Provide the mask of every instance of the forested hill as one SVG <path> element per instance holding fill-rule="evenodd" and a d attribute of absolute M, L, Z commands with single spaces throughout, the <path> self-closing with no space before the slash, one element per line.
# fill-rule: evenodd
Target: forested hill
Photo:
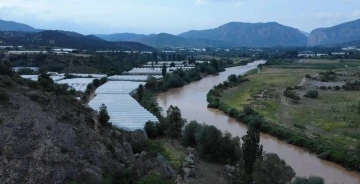
<path fill-rule="evenodd" d="M 134 42 L 112 42 L 106 41 L 94 36 L 85 36 L 78 33 L 61 31 L 55 31 L 29 32 L 5 31 L 0 33 L 0 43 L 4 45 L 14 45 L 37 46 L 49 46 L 66 47 L 80 49 L 94 49 L 98 50 L 103 49 L 125 50 L 148 51 L 153 51 L 154 48 L 140 43 Z"/>
<path fill-rule="evenodd" d="M 7 21 L 3 20 L 0 19 L 0 31 L 14 31 L 31 32 L 39 32 L 39 30 L 32 27 L 28 25 L 11 21 Z"/>

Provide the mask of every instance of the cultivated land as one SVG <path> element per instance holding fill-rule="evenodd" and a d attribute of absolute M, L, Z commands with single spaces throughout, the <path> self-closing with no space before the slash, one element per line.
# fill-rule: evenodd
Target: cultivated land
<path fill-rule="evenodd" d="M 282 66 L 273 66 L 263 69 L 260 73 L 252 74 L 247 77 L 250 81 L 225 91 L 222 94 L 221 101 L 237 109 L 242 110 L 244 106 L 249 104 L 267 119 L 284 127 L 293 131 L 305 133 L 311 137 L 319 139 L 339 148 L 349 149 L 353 149 L 360 144 L 360 113 L 358 109 L 358 105 L 360 101 L 360 95 L 359 91 L 351 91 L 328 89 L 329 86 L 341 86 L 345 84 L 344 80 L 351 81 L 359 80 L 359 70 L 360 61 L 350 60 L 337 63 L 330 60 L 317 60 L 309 59 L 300 64 L 295 64 L 299 67 L 290 68 L 286 65 Z M 335 69 L 336 74 L 336 79 L 326 82 L 321 82 L 322 77 L 319 73 L 329 71 L 325 68 L 332 68 L 340 64 L 346 65 L 350 64 L 355 67 L 344 67 Z M 292 90 L 301 98 L 298 102 L 283 96 L 283 91 L 288 87 L 292 87 L 300 85 L 301 89 Z M 303 97 L 310 90 L 318 90 L 320 96 L 314 99 Z M 304 78 L 306 74 L 312 75 L 313 79 Z M 320 86 L 326 86 L 327 90 L 319 90 Z M 306 68 L 300 68 L 301 64 Z"/>

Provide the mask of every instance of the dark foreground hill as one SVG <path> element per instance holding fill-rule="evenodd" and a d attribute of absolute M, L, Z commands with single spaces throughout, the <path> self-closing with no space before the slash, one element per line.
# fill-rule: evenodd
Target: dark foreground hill
<path fill-rule="evenodd" d="M 79 183 L 100 183 L 105 177 L 114 176 L 121 181 L 121 175 L 110 175 L 123 172 L 127 168 L 138 179 L 150 173 L 157 173 L 164 177 L 172 177 L 167 174 L 168 166 L 162 157 L 144 154 L 135 157 L 134 153 L 141 152 L 141 146 L 146 139 L 145 133 L 139 132 L 129 133 L 113 128 L 102 126 L 98 121 L 97 113 L 86 107 L 60 89 L 46 83 L 35 82 L 15 77 L 0 75 L 0 184 L 16 184 L 25 183 L 29 184 L 50 183 L 66 184 L 74 182 Z M 0 73 L 4 71 L 0 66 Z"/>
<path fill-rule="evenodd" d="M 45 31 L 34 33 L 20 32 L 8 31 L 6 32 L 0 32 L 0 42 L 4 45 L 14 45 L 37 46 L 49 46 L 66 47 L 80 49 L 92 49 L 103 50 L 107 49 L 122 50 L 150 51 L 154 50 L 154 48 L 148 46 L 140 43 L 134 42 L 112 42 L 106 41 L 94 36 L 86 36 L 76 33 L 72 32 L 58 31 Z"/>

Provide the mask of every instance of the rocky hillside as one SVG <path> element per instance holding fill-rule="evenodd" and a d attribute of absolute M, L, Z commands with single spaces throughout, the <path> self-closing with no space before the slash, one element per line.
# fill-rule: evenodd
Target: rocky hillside
<path fill-rule="evenodd" d="M 139 154 L 142 150 L 142 146 L 147 138 L 143 132 L 128 133 L 114 128 L 104 127 L 98 123 L 97 113 L 86 107 L 71 96 L 55 92 L 49 92 L 53 87 L 43 83 L 24 80 L 19 77 L 0 75 L 0 174 L 1 172 L 0 183 L 7 184 L 14 184 L 25 183 L 29 184 L 48 183 L 55 183 L 62 184 L 74 182 L 81 183 L 98 183 L 111 174 L 120 173 L 127 169 L 133 173 L 137 179 L 154 172 L 166 178 L 172 177 L 171 168 L 161 156 L 153 156 L 145 153 Z M 0 73 L 4 71 L 0 66 Z M 118 174 L 116 178 L 122 178 Z"/>
<path fill-rule="evenodd" d="M 250 23 L 232 22 L 214 29 L 195 31 L 191 31 L 183 33 L 179 35 L 185 38 L 200 38 L 204 39 L 221 41 L 231 43 L 236 46 L 260 47 L 283 46 L 305 46 L 307 40 L 306 36 L 297 29 L 285 26 L 274 22 L 264 23 Z"/>
<path fill-rule="evenodd" d="M 358 20 L 357 20 L 345 23 L 335 26 L 327 28 L 321 28 L 313 30 L 310 35 L 308 41 L 308 46 L 329 45 L 334 45 L 353 41 L 360 40 L 360 19 Z"/>

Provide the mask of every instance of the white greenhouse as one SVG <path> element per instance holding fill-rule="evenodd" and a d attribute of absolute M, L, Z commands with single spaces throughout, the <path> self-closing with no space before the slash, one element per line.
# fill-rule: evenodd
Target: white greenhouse
<path fill-rule="evenodd" d="M 150 77 L 146 75 L 116 75 L 114 76 L 108 77 L 109 80 L 114 81 L 148 81 L 146 80 Z M 153 75 L 155 76 L 151 76 L 157 79 L 159 79 L 163 77 L 160 75 Z"/>
<path fill-rule="evenodd" d="M 73 79 L 67 79 L 58 81 L 55 83 L 62 84 L 67 84 L 72 87 L 77 91 L 85 92 L 86 89 L 88 84 L 93 83 L 91 82 L 95 79 L 91 78 L 75 78 Z"/>

